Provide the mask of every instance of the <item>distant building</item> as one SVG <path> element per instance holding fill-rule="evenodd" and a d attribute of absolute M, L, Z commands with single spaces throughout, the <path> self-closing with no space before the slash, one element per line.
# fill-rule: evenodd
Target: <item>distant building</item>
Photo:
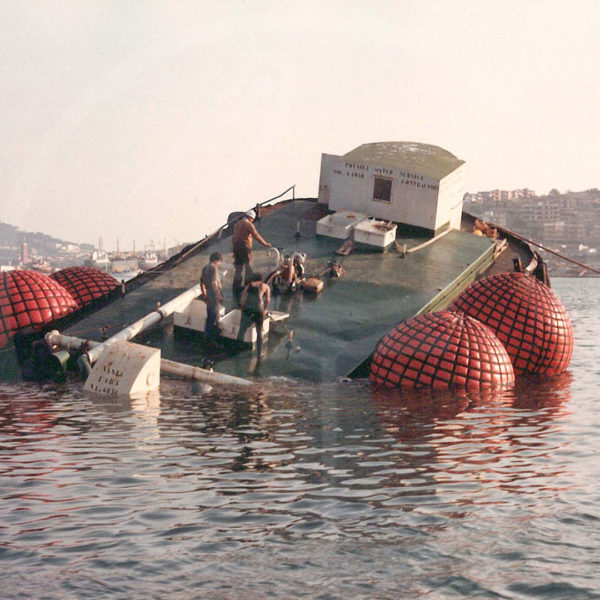
<path fill-rule="evenodd" d="M 20 262 L 24 265 L 29 264 L 30 261 L 28 245 L 26 241 L 21 244 Z"/>
<path fill-rule="evenodd" d="M 82 251 L 79 245 L 71 243 L 57 242 L 55 245 L 56 249 L 62 252 L 73 254 Z"/>
<path fill-rule="evenodd" d="M 534 223 L 542 223 L 548 221 L 552 221 L 560 219 L 562 211 L 561 205 L 555 199 L 549 198 L 537 198 L 539 199 L 530 200 L 519 203 L 519 211 L 521 218 Z"/>
<path fill-rule="evenodd" d="M 489 192 L 489 199 L 496 201 L 505 201 L 511 199 L 511 192 L 504 190 L 495 189 Z"/>
<path fill-rule="evenodd" d="M 511 190 L 501 190 L 497 189 L 489 191 L 481 191 L 474 193 L 466 193 L 463 199 L 467 202 L 477 203 L 494 202 L 504 202 L 514 200 L 519 200 L 525 198 L 532 198 L 536 197 L 535 191 L 527 188 Z"/>
<path fill-rule="evenodd" d="M 536 195 L 535 191 L 530 189 L 524 188 L 525 189 L 517 190 L 513 190 L 512 194 L 513 194 L 512 198 L 514 199 L 523 198 L 532 198 L 536 196 Z"/>
<path fill-rule="evenodd" d="M 364 213 L 376 218 L 417 227 L 433 232 L 439 232 L 447 228 L 460 228 L 464 191 L 464 162 L 440 147 L 412 142 L 381 142 L 364 144 L 341 156 L 322 154 L 319 188 L 319 202 L 327 205 L 333 211 L 346 209 Z"/>

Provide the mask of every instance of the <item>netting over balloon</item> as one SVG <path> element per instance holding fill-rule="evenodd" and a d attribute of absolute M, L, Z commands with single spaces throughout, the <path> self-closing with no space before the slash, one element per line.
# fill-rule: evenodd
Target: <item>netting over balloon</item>
<path fill-rule="evenodd" d="M 560 374 L 566 370 L 572 357 L 574 340 L 572 324 L 567 312 L 560 300 L 551 289 L 528 274 L 515 272 L 494 275 L 478 280 L 460 294 L 453 304 L 453 308 L 479 320 L 491 328 L 506 348 L 513 363 L 515 373 L 519 374 L 524 372 L 549 375 Z"/>
<path fill-rule="evenodd" d="M 95 301 L 109 294 L 119 286 L 119 282 L 111 275 L 94 267 L 82 266 L 74 266 L 58 271 L 51 276 L 66 289 L 72 296 L 80 308 L 90 305 Z"/>
<path fill-rule="evenodd" d="M 77 309 L 77 304 L 69 292 L 53 279 L 46 275 L 31 271 L 15 270 L 0 274 L 0 347 L 4 346 L 19 330 L 32 326 L 42 326 L 71 313 Z"/>
<path fill-rule="evenodd" d="M 456 386 L 477 389 L 512 384 L 514 380 L 514 371 L 509 357 L 504 347 L 490 329 L 476 320 L 464 315 L 449 311 L 427 313 L 404 321 L 381 339 L 376 348 L 371 365 L 370 378 L 372 382 L 383 385 L 410 388 L 429 387 L 439 389 L 445 389 Z"/>

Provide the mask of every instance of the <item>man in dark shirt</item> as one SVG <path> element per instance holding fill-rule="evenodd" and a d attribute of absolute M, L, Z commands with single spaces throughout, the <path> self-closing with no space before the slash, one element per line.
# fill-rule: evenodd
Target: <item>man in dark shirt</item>
<path fill-rule="evenodd" d="M 205 327 L 205 335 L 209 338 L 215 339 L 220 332 L 218 325 L 220 308 L 223 300 L 222 291 L 222 286 L 218 270 L 219 265 L 222 260 L 222 255 L 218 252 L 214 252 L 210 255 L 209 262 L 202 270 L 200 283 L 203 296 L 205 297 L 207 305 L 207 315 Z"/>
<path fill-rule="evenodd" d="M 264 320 L 267 316 L 268 307 L 270 302 L 270 289 L 268 285 L 263 282 L 263 276 L 259 273 L 252 275 L 252 280 L 244 289 L 241 298 L 241 317 L 240 328 L 238 334 L 238 341 L 243 341 L 246 330 L 254 322 L 257 334 L 257 357 L 259 362 L 262 357 L 262 332 Z"/>
<path fill-rule="evenodd" d="M 257 231 L 253 223 L 256 217 L 255 210 L 250 210 L 235 224 L 232 239 L 234 263 L 234 272 L 232 288 L 234 300 L 239 304 L 241 292 L 243 288 L 251 279 L 253 274 L 252 265 L 252 256 L 253 238 L 265 247 L 270 248 L 271 244 L 266 241 L 262 237 Z"/>

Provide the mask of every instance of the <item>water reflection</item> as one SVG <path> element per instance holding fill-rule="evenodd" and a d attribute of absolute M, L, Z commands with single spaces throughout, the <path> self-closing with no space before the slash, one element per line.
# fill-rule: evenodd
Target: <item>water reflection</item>
<path fill-rule="evenodd" d="M 128 398 L 123 398 L 122 401 L 125 402 L 130 401 L 132 410 L 138 414 L 149 425 L 156 426 L 161 413 L 161 396 L 159 390 L 149 392 Z"/>
<path fill-rule="evenodd" d="M 401 475 L 396 477 L 396 483 L 401 483 L 407 473 L 410 478 L 418 471 L 424 492 L 449 502 L 462 505 L 506 502 L 495 490 L 523 494 L 557 491 L 564 483 L 557 480 L 564 477 L 564 464 L 551 461 L 552 452 L 564 451 L 564 446 L 555 439 L 560 433 L 560 425 L 557 420 L 566 418 L 572 377 L 567 374 L 553 379 L 521 379 L 514 388 L 476 393 L 450 391 L 443 394 L 372 390 L 373 401 L 384 430 L 396 438 L 415 460 L 408 460 Z"/>
<path fill-rule="evenodd" d="M 11 483 L 2 493 L 5 548 L 18 564 L 18 556 L 59 560 L 87 560 L 91 554 L 126 561 L 128 556 L 146 557 L 158 538 L 163 546 L 175 548 L 185 557 L 201 544 L 216 551 L 224 544 L 264 544 L 294 541 L 369 540 L 381 543 L 418 532 L 438 535 L 452 521 L 467 519 L 475 508 L 506 506 L 532 501 L 562 492 L 568 480 L 564 461 L 556 460 L 561 424 L 568 416 L 570 376 L 550 381 L 524 381 L 513 389 L 494 393 L 401 393 L 377 390 L 365 383 L 335 384 L 318 388 L 292 382 L 268 381 L 259 392 L 220 392 L 199 395 L 182 383 L 165 383 L 160 393 L 133 399 L 108 399 L 83 393 L 79 388 L 37 387 L 16 390 L 5 387 L 0 395 L 3 475 Z M 127 544 L 119 551 L 120 532 L 125 532 Z"/>
<path fill-rule="evenodd" d="M 450 419 L 467 410 L 470 405 L 470 399 L 466 392 L 453 390 L 436 392 L 429 390 L 416 391 L 412 390 L 401 390 L 393 388 L 373 387 L 370 392 L 377 415 L 383 426 L 385 431 L 391 434 L 400 441 L 405 442 L 422 439 L 429 435 L 431 426 L 440 420 Z"/>
<path fill-rule="evenodd" d="M 198 396 L 180 384 L 166 384 L 160 394 L 138 399 L 105 399 L 73 389 L 31 388 L 29 397 L 7 394 L 0 396 L 3 441 L 11 434 L 14 440 L 4 458 L 4 475 L 10 477 L 12 492 L 3 492 L 3 512 L 8 548 L 17 553 L 57 553 L 62 549 L 85 554 L 84 537 L 91 553 L 115 546 L 117 531 L 128 531 L 128 553 L 142 555 L 155 534 L 167 544 L 196 544 L 267 543 L 272 537 L 290 540 L 395 539 L 403 528 L 437 532 L 447 519 L 466 519 L 475 507 L 508 505 L 510 495 L 535 498 L 558 493 L 564 486 L 564 464 L 551 455 L 559 443 L 554 439 L 569 396 L 569 378 L 552 382 L 529 382 L 521 388 L 493 395 L 380 393 L 367 384 L 340 384 L 315 388 L 291 382 L 271 381 L 258 393 L 217 392 Z"/>

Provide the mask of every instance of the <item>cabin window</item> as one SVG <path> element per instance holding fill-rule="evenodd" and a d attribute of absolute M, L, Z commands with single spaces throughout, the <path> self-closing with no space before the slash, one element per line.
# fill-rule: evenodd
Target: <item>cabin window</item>
<path fill-rule="evenodd" d="M 376 201 L 391 202 L 391 196 L 392 180 L 378 177 L 375 178 L 374 187 L 373 200 Z"/>

